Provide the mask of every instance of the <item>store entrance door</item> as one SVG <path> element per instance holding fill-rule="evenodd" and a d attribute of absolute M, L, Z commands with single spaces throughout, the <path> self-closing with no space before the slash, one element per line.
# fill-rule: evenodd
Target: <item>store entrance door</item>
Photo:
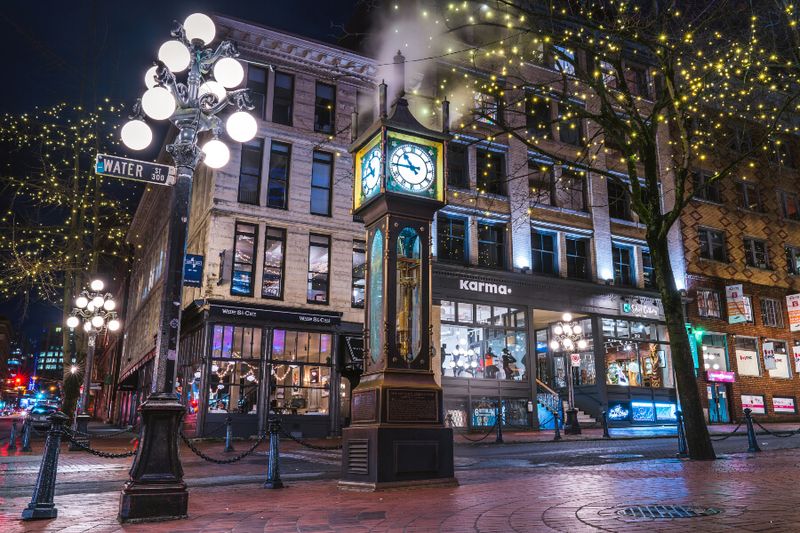
<path fill-rule="evenodd" d="M 709 405 L 709 423 L 729 423 L 730 419 L 728 405 L 728 396 L 726 384 L 712 383 L 707 386 Z"/>

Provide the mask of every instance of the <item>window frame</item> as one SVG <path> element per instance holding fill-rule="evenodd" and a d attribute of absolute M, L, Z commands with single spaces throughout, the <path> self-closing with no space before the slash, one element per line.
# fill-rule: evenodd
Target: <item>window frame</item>
<path fill-rule="evenodd" d="M 781 218 L 785 220 L 798 222 L 800 219 L 800 201 L 798 201 L 798 193 L 782 190 L 777 191 L 781 213 Z M 793 200 L 795 216 L 789 216 L 787 209 L 787 200 Z"/>
<path fill-rule="evenodd" d="M 319 150 L 313 150 L 312 155 L 312 167 L 310 185 L 310 203 L 309 208 L 310 214 L 320 216 L 332 217 L 334 172 L 334 167 L 335 157 L 333 153 Z M 316 163 L 327 163 L 329 168 L 328 183 L 328 187 L 324 187 L 314 184 L 314 169 Z M 327 191 L 327 212 L 323 213 L 314 211 L 314 189 Z M 322 161 L 322 155 L 330 159 L 327 161 Z"/>
<path fill-rule="evenodd" d="M 315 80 L 315 87 L 314 112 L 314 131 L 318 133 L 322 133 L 327 135 L 336 136 L 336 115 L 337 89 L 337 85 Z M 320 87 L 326 87 L 332 89 L 332 98 L 330 101 L 330 109 L 326 109 L 321 107 L 319 91 Z M 321 116 L 319 112 L 321 109 L 329 112 L 329 129 L 325 129 L 320 126 L 319 117 Z"/>
<path fill-rule="evenodd" d="M 784 328 L 783 308 L 779 299 L 761 296 L 759 299 L 759 303 L 761 323 L 763 326 L 775 328 Z M 765 318 L 773 318 L 768 316 L 770 312 L 774 313 L 774 322 Z M 766 303 L 769 303 L 772 307 L 772 309 L 767 309 Z"/>
<path fill-rule="evenodd" d="M 535 205 L 540 206 L 558 207 L 557 202 L 555 171 L 556 166 L 552 163 L 529 158 L 528 163 L 528 177 L 529 199 L 533 201 Z M 532 179 L 536 176 L 545 176 L 547 183 L 547 203 L 540 201 L 543 195 L 536 191 L 533 183 L 537 180 Z M 546 167 L 546 171 L 542 171 L 542 167 Z M 546 180 L 540 180 L 542 183 Z"/>
<path fill-rule="evenodd" d="M 655 278 L 655 270 L 652 261 L 652 253 L 649 248 L 643 247 L 640 249 L 642 269 L 642 275 L 643 287 L 651 289 L 657 289 L 657 282 Z M 644 260 L 646 255 L 650 260 Z"/>
<path fill-rule="evenodd" d="M 616 220 L 629 221 L 633 221 L 633 216 L 631 206 L 630 192 L 626 186 L 616 180 L 610 178 L 606 178 L 607 190 L 607 197 L 609 217 Z M 612 200 L 612 188 L 615 188 L 615 193 Z"/>
<path fill-rule="evenodd" d="M 249 205 L 260 205 L 260 195 L 263 171 L 264 143 L 264 139 L 256 137 L 250 141 L 241 144 L 239 179 L 237 190 L 237 202 Z M 256 150 L 255 143 L 258 143 L 258 170 L 256 175 L 244 172 L 244 159 L 245 150 Z M 245 201 L 242 197 L 242 179 L 243 175 L 249 178 L 255 179 L 255 201 Z"/>
<path fill-rule="evenodd" d="M 552 139 L 553 122 L 553 103 L 551 98 L 534 90 L 526 89 L 525 94 L 525 106 L 526 132 L 527 136 L 536 136 L 535 133 L 539 133 L 544 134 L 547 138 Z M 545 114 L 546 109 L 546 123 L 541 122 Z M 538 102 L 533 100 L 538 98 Z"/>
<path fill-rule="evenodd" d="M 629 287 L 635 287 L 637 283 L 635 268 L 634 253 L 633 247 L 612 242 L 612 263 L 614 274 L 614 284 L 618 286 Z M 627 265 L 622 260 L 624 251 L 627 256 Z M 627 270 L 627 282 L 624 278 L 624 270 Z"/>
<path fill-rule="evenodd" d="M 289 206 L 289 190 L 291 178 L 292 156 L 292 144 L 282 141 L 276 139 L 272 139 L 270 145 L 270 153 L 268 169 L 267 196 L 266 206 L 275 209 L 279 209 L 288 210 Z M 272 205 L 270 199 L 270 191 L 272 186 L 273 178 L 272 174 L 273 168 L 273 156 L 277 154 L 283 156 L 285 153 L 275 150 L 276 145 L 286 147 L 286 174 L 285 178 L 276 181 L 283 181 L 284 191 L 283 195 L 284 201 L 282 206 L 276 205 Z"/>
<path fill-rule="evenodd" d="M 478 257 L 477 265 L 486 268 L 502 270 L 507 269 L 506 246 L 506 224 L 492 221 L 483 221 L 479 220 L 478 223 L 477 235 Z M 493 248 L 500 264 L 496 265 L 491 265 L 481 261 L 482 256 L 481 251 L 486 245 Z M 499 241 L 490 241 L 481 238 L 481 229 L 490 227 L 497 231 L 499 237 Z"/>
<path fill-rule="evenodd" d="M 562 165 L 560 168 L 560 175 L 554 186 L 556 198 L 556 206 L 561 209 L 584 213 L 588 212 L 588 176 L 586 173 L 582 174 L 579 171 L 570 169 Z M 580 189 L 581 208 L 574 207 L 571 200 L 575 198 L 575 191 L 573 187 L 564 187 L 565 179 L 574 180 L 580 182 Z M 563 200 L 565 197 L 570 199 L 570 205 L 567 206 Z M 560 191 L 563 192 L 569 191 L 569 194 L 559 194 Z"/>
<path fill-rule="evenodd" d="M 736 182 L 737 202 L 737 206 L 741 209 L 755 213 L 763 213 L 765 212 L 763 203 L 757 182 L 740 180 Z M 755 194 L 755 202 L 756 208 L 754 209 L 749 206 L 753 203 L 751 196 Z"/>
<path fill-rule="evenodd" d="M 771 260 L 768 243 L 766 240 L 750 237 L 743 237 L 743 245 L 745 253 L 745 265 L 752 268 L 757 268 L 763 270 L 772 270 Z M 764 264 L 758 264 L 757 259 L 759 252 L 757 249 L 758 245 L 764 246 L 762 252 L 764 259 Z"/>
<path fill-rule="evenodd" d="M 570 279 L 589 281 L 592 276 L 591 259 L 591 240 L 589 237 L 573 235 L 565 235 L 565 254 L 567 271 L 565 276 Z M 573 264 L 579 260 L 583 261 L 583 268 L 586 270 L 583 276 L 570 275 L 570 261 L 571 257 Z M 577 243 L 582 243 L 585 248 L 585 255 L 580 256 L 575 253 L 570 253 L 570 242 Z"/>
<path fill-rule="evenodd" d="M 353 240 L 351 278 L 351 308 L 365 309 L 366 293 L 366 266 L 367 262 L 366 247 L 366 241 L 358 240 Z M 356 280 L 363 280 L 364 282 L 362 289 L 364 295 L 364 299 L 361 305 L 357 305 L 355 301 Z M 362 265 L 362 275 L 359 279 L 355 277 L 356 268 L 355 261 L 357 252 L 360 251 L 364 257 L 364 261 Z"/>
<path fill-rule="evenodd" d="M 785 254 L 787 265 L 787 274 L 794 276 L 800 275 L 800 247 L 792 245 L 785 245 Z M 789 256 L 790 252 L 795 260 L 791 262 L 789 260 Z M 792 263 L 795 265 L 792 268 Z"/>
<path fill-rule="evenodd" d="M 487 147 L 480 146 L 476 148 L 476 173 L 477 175 L 476 186 L 479 191 L 483 188 L 485 194 L 490 194 L 498 196 L 507 196 L 508 192 L 506 180 L 506 152 L 502 151 L 493 150 Z M 497 158 L 500 165 L 498 169 L 484 175 L 482 172 L 481 161 L 483 155 L 485 165 L 487 156 L 491 159 Z M 492 190 L 489 190 L 488 184 L 495 184 Z"/>
<path fill-rule="evenodd" d="M 308 256 L 307 279 L 307 287 L 306 289 L 307 303 L 319 305 L 330 305 L 330 280 L 331 258 L 331 236 L 317 233 L 310 233 L 309 236 Z M 317 238 L 325 239 L 327 248 L 327 264 L 326 271 L 323 273 L 327 275 L 326 282 L 325 301 L 309 300 L 309 291 L 308 284 L 312 283 L 310 276 L 313 274 L 321 274 L 324 272 L 312 271 L 311 268 L 311 249 L 315 246 L 322 246 L 322 243 L 314 243 L 312 239 Z"/>
<path fill-rule="evenodd" d="M 466 190 L 470 189 L 469 151 L 469 144 L 450 141 L 447 145 L 448 152 L 447 157 L 447 186 Z M 457 170 L 461 165 L 459 180 L 456 182 L 453 177 L 453 167 L 454 163 Z M 456 157 L 451 157 L 456 154 Z"/>
<path fill-rule="evenodd" d="M 558 238 L 558 234 L 554 232 L 543 231 L 533 228 L 531 234 L 531 255 L 532 253 L 531 268 L 531 272 L 541 275 L 555 277 L 559 277 L 559 261 Z M 550 251 L 541 248 L 537 248 L 536 236 L 539 236 L 539 242 L 541 242 L 541 237 L 546 237 L 552 240 L 552 250 Z M 536 258 L 538 254 L 540 262 L 544 266 L 544 256 L 551 256 L 550 264 L 551 272 L 543 271 L 547 269 L 537 269 L 536 266 L 537 263 Z"/>
<path fill-rule="evenodd" d="M 261 297 L 265 299 L 279 300 L 283 300 L 284 296 L 285 280 L 286 255 L 287 245 L 287 232 L 285 228 L 270 226 L 266 226 L 264 233 L 264 253 L 262 257 L 262 282 Z M 280 285 L 279 293 L 277 296 L 265 295 L 264 292 L 266 278 L 265 274 L 267 270 L 266 255 L 269 241 L 279 241 L 281 245 Z M 280 232 L 281 236 L 270 235 L 270 231 Z M 275 268 L 270 265 L 270 269 Z"/>
<path fill-rule="evenodd" d="M 266 116 L 268 97 L 269 76 L 268 69 L 263 66 L 250 63 L 248 62 L 245 83 L 245 87 L 250 90 L 251 101 L 254 105 L 254 113 L 255 117 L 261 120 L 265 120 Z M 261 71 L 264 77 L 263 86 L 263 92 L 256 91 L 251 84 L 251 81 L 253 81 L 253 85 L 262 83 L 251 79 L 250 71 Z M 254 95 L 261 95 L 262 98 L 260 103 L 261 109 L 258 113 L 259 104 L 258 100 Z"/>
<path fill-rule="evenodd" d="M 719 180 L 712 182 L 709 186 L 708 181 L 712 176 L 707 172 L 700 170 L 691 171 L 692 183 L 692 199 L 717 204 L 722 204 L 722 194 Z"/>
<path fill-rule="evenodd" d="M 273 76 L 273 92 L 272 119 L 273 123 L 284 125 L 289 127 L 293 126 L 294 100 L 295 90 L 296 86 L 295 81 L 295 75 L 276 70 Z M 278 78 L 284 76 L 291 81 L 290 94 L 288 98 L 288 105 L 281 95 L 279 98 Z M 278 105 L 284 105 L 287 109 L 287 122 L 284 122 L 276 120 L 277 115 L 276 110 Z M 284 91 L 284 88 L 280 88 L 280 91 Z"/>
<path fill-rule="evenodd" d="M 437 213 L 436 239 L 437 261 L 452 264 L 461 264 L 465 265 L 469 263 L 469 240 L 468 229 L 469 225 L 467 219 L 445 213 Z M 442 227 L 448 226 L 447 237 L 448 242 L 459 238 L 453 236 L 452 226 L 454 222 L 462 225 L 464 230 L 462 240 L 463 257 L 459 260 L 448 257 L 444 257 L 441 252 L 445 249 L 451 249 L 442 245 Z"/>
<path fill-rule="evenodd" d="M 720 304 L 720 297 L 719 292 L 713 289 L 705 288 L 698 288 L 696 292 L 696 297 L 698 316 L 702 318 L 709 318 L 722 319 L 722 308 Z M 701 306 L 701 293 L 703 294 L 702 301 L 705 305 Z M 712 313 L 714 306 L 716 307 L 716 314 Z M 712 302 L 714 305 L 707 305 Z"/>
<path fill-rule="evenodd" d="M 564 112 L 569 113 L 570 111 L 569 107 L 557 102 L 556 107 L 557 114 L 556 118 L 558 127 L 558 141 L 571 146 L 582 147 L 584 146 L 584 130 L 582 118 L 576 114 L 572 119 L 563 119 Z M 572 123 L 574 119 L 576 126 L 575 128 L 566 128 L 569 130 L 577 129 L 577 137 L 576 142 L 571 142 L 571 137 L 564 138 L 568 135 L 564 133 L 563 125 Z M 571 103 L 572 106 L 579 106 L 575 103 Z"/>
<path fill-rule="evenodd" d="M 728 260 L 727 241 L 725 231 L 706 227 L 698 227 L 697 229 L 698 239 L 700 246 L 698 250 L 699 258 L 707 260 L 725 263 L 729 262 Z M 722 258 L 720 259 L 714 257 L 711 241 L 712 234 L 719 234 L 722 238 L 721 246 L 722 254 Z M 706 246 L 709 256 L 703 256 L 703 235 L 706 239 Z"/>
<path fill-rule="evenodd" d="M 258 256 L 258 232 L 259 228 L 257 223 L 235 221 L 232 259 L 230 293 L 233 296 L 240 296 L 253 297 L 255 286 L 256 257 Z M 246 270 L 237 269 L 237 265 L 244 265 L 248 264 L 237 260 L 236 255 L 239 235 L 251 235 L 253 239 L 253 250 L 250 262 L 250 270 L 249 291 L 246 293 L 234 292 L 234 276 L 237 271 L 242 272 Z M 248 226 L 252 228 L 253 232 L 245 232 L 238 229 L 242 226 Z"/>

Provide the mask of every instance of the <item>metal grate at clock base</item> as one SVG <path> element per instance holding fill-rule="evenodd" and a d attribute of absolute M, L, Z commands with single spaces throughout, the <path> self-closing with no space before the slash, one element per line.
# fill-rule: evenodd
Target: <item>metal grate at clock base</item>
<path fill-rule="evenodd" d="M 683 518 L 697 518 L 707 516 L 712 516 L 721 513 L 720 509 L 696 506 L 672 505 L 639 505 L 637 506 L 626 506 L 618 510 L 617 514 L 630 518 L 639 519 L 651 520 Z"/>

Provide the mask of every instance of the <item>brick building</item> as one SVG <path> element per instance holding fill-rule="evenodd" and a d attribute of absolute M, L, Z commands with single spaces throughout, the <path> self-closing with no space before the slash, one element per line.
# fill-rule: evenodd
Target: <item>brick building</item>
<path fill-rule="evenodd" d="M 700 169 L 694 174 L 694 198 L 682 216 L 682 230 L 687 266 L 687 320 L 694 334 L 689 336 L 696 346 L 696 362 L 702 395 L 710 422 L 741 420 L 742 409 L 749 406 L 758 417 L 774 420 L 799 419 L 796 404 L 800 387 L 800 339 L 800 333 L 791 330 L 786 297 L 800 292 L 800 205 L 798 201 L 798 173 L 790 140 L 784 139 L 769 156 L 745 160 L 738 176 L 708 187 L 703 180 L 708 174 Z M 726 287 L 742 287 L 745 305 L 737 306 L 726 295 Z M 726 143 L 729 157 L 737 157 L 737 150 L 748 148 Z M 730 134 L 749 139 L 756 131 L 741 129 Z"/>

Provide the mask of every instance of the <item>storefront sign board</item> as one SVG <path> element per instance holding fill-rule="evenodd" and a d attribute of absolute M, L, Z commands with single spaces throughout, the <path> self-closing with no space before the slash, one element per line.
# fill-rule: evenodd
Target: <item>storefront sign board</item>
<path fill-rule="evenodd" d="M 740 375 L 753 376 L 759 376 L 759 367 L 757 359 L 758 355 L 756 351 L 737 348 L 736 350 L 737 362 L 737 370 Z"/>
<path fill-rule="evenodd" d="M 778 414 L 796 414 L 795 402 L 794 398 L 784 397 L 772 397 L 773 408 L 774 412 Z"/>
<path fill-rule="evenodd" d="M 641 318 L 660 319 L 664 318 L 663 310 L 660 299 L 647 297 L 620 297 L 620 311 L 622 315 Z"/>
<path fill-rule="evenodd" d="M 794 332 L 796 331 L 800 331 L 800 293 L 786 296 L 790 331 Z"/>
<path fill-rule="evenodd" d="M 743 323 L 747 321 L 747 316 L 743 291 L 743 286 L 740 284 L 726 287 L 726 298 L 728 319 L 730 324 Z"/>
<path fill-rule="evenodd" d="M 707 377 L 707 381 L 712 382 L 716 382 L 731 383 L 735 382 L 735 373 L 726 371 L 716 370 L 708 370 L 706 373 Z"/>
<path fill-rule="evenodd" d="M 630 419 L 630 404 L 627 402 L 620 402 L 609 405 L 609 410 L 607 415 L 609 420 L 614 421 L 622 421 Z"/>
<path fill-rule="evenodd" d="M 773 342 L 764 342 L 762 346 L 762 350 L 764 361 L 764 368 L 767 370 L 775 370 L 777 367 L 775 356 L 774 346 Z"/>
<path fill-rule="evenodd" d="M 749 408 L 753 414 L 766 414 L 764 399 L 764 395 L 751 395 L 741 394 L 742 409 Z"/>
<path fill-rule="evenodd" d="M 577 353 L 572 353 L 574 354 L 570 354 L 571 367 L 575 368 L 579 368 L 581 365 L 581 354 Z"/>
<path fill-rule="evenodd" d="M 213 318 L 220 318 L 229 319 L 242 318 L 260 320 L 266 320 L 278 322 L 297 323 L 309 325 L 335 325 L 339 324 L 341 319 L 339 315 L 285 311 L 280 311 L 238 306 L 212 305 L 210 309 L 210 316 Z"/>

